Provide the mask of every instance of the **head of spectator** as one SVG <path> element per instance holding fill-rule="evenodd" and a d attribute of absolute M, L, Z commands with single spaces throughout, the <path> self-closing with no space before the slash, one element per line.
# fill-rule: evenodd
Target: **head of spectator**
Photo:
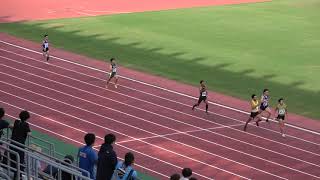
<path fill-rule="evenodd" d="M 69 164 L 73 164 L 74 160 L 74 157 L 71 155 L 66 155 L 64 158 L 64 162 L 68 163 Z"/>
<path fill-rule="evenodd" d="M 181 178 L 180 174 L 174 174 L 170 176 L 170 180 L 180 180 L 180 176 Z"/>
<path fill-rule="evenodd" d="M 89 133 L 85 135 L 84 140 L 86 144 L 86 146 L 93 146 L 95 142 L 95 135 L 91 133 Z"/>
<path fill-rule="evenodd" d="M 185 168 L 182 170 L 182 174 L 183 178 L 190 178 L 192 175 L 192 170 L 189 168 Z"/>
<path fill-rule="evenodd" d="M 112 145 L 114 142 L 115 144 L 116 138 L 117 137 L 113 134 L 107 134 L 104 138 L 104 140 L 105 144 Z"/>
<path fill-rule="evenodd" d="M 124 163 L 126 167 L 130 166 L 134 164 L 134 158 L 135 160 L 133 153 L 129 152 L 125 154 L 125 158 Z"/>
<path fill-rule="evenodd" d="M 192 177 L 188 180 L 197 180 L 197 178 L 193 177 Z"/>
<path fill-rule="evenodd" d="M 22 111 L 21 113 L 20 111 L 19 117 L 22 122 L 26 122 L 30 117 L 30 115 L 28 111 Z"/>

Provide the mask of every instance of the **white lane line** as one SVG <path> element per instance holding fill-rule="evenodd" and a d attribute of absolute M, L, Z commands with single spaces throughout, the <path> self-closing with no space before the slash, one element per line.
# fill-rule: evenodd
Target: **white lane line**
<path fill-rule="evenodd" d="M 121 111 L 115 110 L 111 108 L 83 99 L 66 93 L 50 88 L 41 85 L 27 80 L 22 79 L 12 75 L 7 74 L 0 72 L 2 74 L 21 80 L 43 88 L 45 88 L 59 93 L 68 96 L 78 99 L 82 101 L 85 101 L 92 104 L 99 106 L 103 108 L 109 109 L 116 112 L 124 114 L 143 121 L 150 123 L 152 122 L 149 121 L 144 119 L 125 113 Z M 295 157 L 290 156 L 265 148 L 249 143 L 242 141 L 237 139 L 231 138 L 228 136 L 222 135 L 218 133 L 209 131 L 208 129 L 198 128 L 199 130 L 197 131 L 207 131 L 211 133 L 237 141 L 243 143 L 247 144 L 251 146 L 265 150 L 283 156 L 293 159 L 316 166 L 320 167 L 319 165 L 305 161 Z M 2 65 L 7 67 L 21 72 L 24 73 L 44 79 L 55 83 L 58 83 L 58 82 L 45 78 L 38 76 L 34 74 L 25 72 L 11 67 L 10 66 Z M 173 131 L 177 131 L 177 132 L 172 134 L 184 134 L 190 136 L 194 138 L 199 138 L 196 136 L 192 136 L 168 127 L 155 123 L 151 123 L 160 126 L 169 129 Z M 59 83 L 63 85 L 77 90 L 78 89 L 71 86 L 68 86 L 62 83 Z M 6 84 L 10 85 L 12 84 L 8 83 L 2 82 Z M 211 141 L 206 141 L 212 144 L 213 142 Z M 163 135 L 154 135 L 158 137 Z M 232 127 L 230 126 L 221 126 L 224 127 Z M 17 86 L 13 85 L 12 86 L 19 88 Z M 32 93 L 39 94 L 31 91 L 30 91 Z M 20 88 L 20 89 L 26 90 L 27 89 Z M 200 138 L 198 139 L 202 140 L 204 139 Z M 50 98 L 46 96 L 45 96 L 43 97 Z M 198 127 L 194 126 L 192 126 L 196 128 Z M 139 138 L 140 140 L 143 138 Z M 42 97 L 43 95 L 40 94 Z M 149 130 L 148 133 L 150 133 Z"/>
<path fill-rule="evenodd" d="M 178 111 L 172 109 L 167 107 L 161 106 L 157 104 L 139 99 L 134 97 L 119 93 L 114 91 L 108 90 L 109 91 L 119 94 L 123 95 L 121 96 L 126 96 L 130 98 L 131 98 L 155 105 L 155 106 L 159 106 L 163 108 L 177 112 L 183 114 L 199 119 L 204 120 L 211 123 L 224 126 L 222 124 L 210 121 L 202 118 Z M 1 57 L 6 59 L 12 61 L 31 67 L 38 69 L 61 76 L 67 78 L 90 85 L 94 87 L 100 88 L 104 90 L 107 90 L 104 88 L 102 88 L 98 86 L 93 85 L 89 83 L 84 82 L 77 79 L 72 78 L 56 73 L 40 68 L 27 64 L 8 58 L 0 56 Z M 227 127 L 234 130 L 239 131 L 242 133 L 246 133 L 251 135 L 257 137 L 273 142 L 287 146 L 293 148 L 306 152 L 307 152 L 316 156 L 320 156 L 318 153 L 315 153 L 305 150 L 289 145 L 285 144 L 275 141 L 259 136 L 246 132 L 230 127 Z M 235 139 L 221 134 L 218 134 L 225 137 L 226 137 L 230 139 Z M 220 116 L 225 117 L 224 115 L 220 115 Z M 6 67 L 10 68 L 10 66 L 8 66 Z M 38 76 L 38 77 L 42 78 L 43 77 Z M 47 79 L 47 80 L 51 81 L 52 80 Z M 58 83 L 59 82 L 54 81 L 54 82 Z M 213 132 L 209 131 L 211 133 L 215 133 Z M 248 142 L 244 142 L 242 143 L 246 143 Z M 239 120 L 234 119 L 237 121 Z M 235 141 L 240 141 L 238 140 L 237 140 Z M 64 83 L 63 85 L 65 85 Z M 68 86 L 67 84 L 66 86 Z M 227 116 L 226 118 L 228 118 Z"/>
<path fill-rule="evenodd" d="M 193 106 L 176 101 L 159 96 L 149 93 L 142 91 L 129 87 L 125 86 L 120 84 L 119 87 L 124 87 L 131 90 L 135 91 L 152 96 L 165 100 L 175 103 L 191 108 Z M 103 81 L 104 83 L 105 79 L 98 78 L 93 76 L 89 75 L 76 71 L 72 70 L 56 65 L 50 63 L 48 65 L 62 69 L 68 71 L 72 72 L 88 77 Z M 243 123 L 246 123 L 242 121 L 228 116 L 227 116 L 217 113 L 209 111 L 212 114 L 225 118 L 235 121 Z M 36 59 L 9 51 L 5 50 L 0 48 L 0 50 L 13 54 L 30 59 L 31 60 L 36 61 L 41 63 L 45 63 L 42 61 L 40 61 Z M 312 142 L 298 137 L 294 136 L 288 134 L 287 137 L 293 138 L 299 140 L 316 145 L 320 146 L 320 144 L 318 143 Z M 265 130 L 276 134 L 279 135 L 279 132 L 277 131 L 262 127 L 260 127 L 260 128 Z M 111 90 L 107 90 L 114 93 L 120 93 Z M 89 83 L 85 83 L 96 87 L 98 87 Z M 215 122 L 208 121 L 207 122 L 213 123 Z M 248 133 L 248 134 L 253 135 L 252 133 Z M 237 129 L 231 128 L 232 129 L 236 130 Z"/>
<path fill-rule="evenodd" d="M 262 160 L 278 165 L 279 165 L 279 164 L 268 160 L 266 160 L 262 158 L 248 154 L 249 153 L 245 153 L 241 151 L 240 151 L 224 146 L 217 143 L 214 143 L 210 141 L 202 139 L 203 138 L 199 138 L 195 136 L 189 135 L 192 137 L 197 138 L 206 142 L 222 146 L 222 147 L 227 148 L 234 151 L 251 156 L 256 158 Z M 202 151 L 211 155 L 213 155 L 218 156 L 214 154 L 203 150 L 201 149 L 199 149 L 189 145 L 186 146 L 188 146 L 192 148 L 196 149 L 200 151 Z M 165 139 L 167 139 L 183 145 L 186 145 L 186 144 L 175 141 L 168 138 Z M 42 96 L 59 102 L 61 101 L 59 101 L 42 95 Z M 39 94 L 37 93 L 35 93 L 31 91 L 28 91 L 35 94 Z M 80 110 L 85 111 L 86 111 L 86 110 L 79 108 Z M 287 167 L 288 166 L 281 165 L 280 163 L 280 167 L 281 166 Z M 157 135 L 157 134 L 150 132 L 148 132 L 156 135 Z M 102 119 L 104 117 L 105 119 L 105 117 L 101 115 Z M 60 102 L 62 103 L 66 104 L 68 103 Z M 19 89 L 26 90 L 22 88 L 21 88 Z M 226 159 L 228 158 L 220 157 Z M 74 106 L 70 105 L 68 106 L 72 106 L 72 107 Z M 237 161 L 234 162 L 238 163 Z M 260 170 L 258 169 L 257 169 L 258 171 Z M 111 118 L 106 118 L 109 119 Z M 266 173 L 268 172 L 263 172 Z M 92 113 L 91 111 L 90 113 Z M 232 159 L 231 161 L 233 161 Z M 244 165 L 243 163 L 242 165 Z M 249 165 L 248 167 L 250 167 Z M 272 175 L 271 173 L 270 175 Z"/>
<path fill-rule="evenodd" d="M 161 87 L 151 84 L 147 83 L 134 79 L 123 76 L 120 75 L 119 77 L 135 82 L 148 86 L 158 89 L 175 94 L 177 94 L 186 97 L 191 98 L 196 100 L 197 98 L 186 94 L 171 90 Z M 85 65 L 75 62 L 71 60 L 63 59 L 65 58 L 60 58 L 55 56 L 51 56 L 51 57 L 59 60 L 65 62 L 83 67 L 93 70 L 105 73 L 109 73 L 105 71 L 100 69 Z M 209 103 L 220 107 L 228 109 L 245 114 L 249 115 L 250 113 L 245 111 L 228 106 L 221 104 L 209 101 Z M 42 54 L 42 53 L 35 51 L 31 49 L 27 48 L 14 44 L 4 41 L 0 40 L 0 42 L 18 48 L 31 52 L 38 54 Z M 294 128 L 311 133 L 318 135 L 320 135 L 320 132 L 318 132 L 304 128 L 293 125 L 289 123 L 287 123 L 287 126 Z M 275 121 L 271 119 L 271 121 L 277 122 Z"/>
<path fill-rule="evenodd" d="M 186 158 L 190 160 L 207 166 L 212 168 L 217 169 L 236 176 L 246 179 L 249 179 L 245 177 L 240 175 L 218 167 L 190 157 L 184 155 L 171 150 L 169 150 L 160 146 L 144 141 L 120 132 L 91 122 L 75 116 L 68 114 L 41 104 L 35 102 L 12 94 L 5 91 L 0 90 L 0 92 L 28 102 L 32 103 L 50 110 L 66 115 L 92 125 L 96 126 L 100 128 L 105 129 L 111 132 L 115 132 L 115 133 L 134 139 L 138 139 L 136 140 L 143 143 L 168 152 L 172 154 Z M 117 122 L 117 121 L 110 118 L 104 116 L 105 119 L 109 119 L 113 121 Z M 181 143 L 180 142 L 172 140 L 168 138 L 167 139 L 177 143 Z M 203 175 L 204 178 L 209 179 L 211 178 L 204 176 Z M 125 123 L 121 123 L 125 125 L 127 124 Z"/>

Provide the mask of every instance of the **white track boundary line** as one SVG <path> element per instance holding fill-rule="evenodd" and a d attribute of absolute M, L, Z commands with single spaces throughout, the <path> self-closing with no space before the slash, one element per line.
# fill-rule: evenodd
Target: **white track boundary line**
<path fill-rule="evenodd" d="M 183 134 L 190 133 L 200 132 L 208 130 L 222 129 L 227 127 L 225 126 L 218 126 L 220 127 L 215 127 L 202 129 L 196 130 L 185 131 L 173 133 L 171 133 L 160 135 L 152 136 L 141 138 L 136 138 L 142 140 L 158 138 L 170 136 Z M 124 143 L 136 141 L 135 139 L 129 139 L 131 140 L 126 140 L 118 142 L 119 144 Z M 235 124 L 233 125 L 228 125 L 229 128 L 229 126 L 231 127 L 243 125 L 244 124 Z"/>
<path fill-rule="evenodd" d="M 46 96 L 41 95 L 46 98 L 48 98 L 54 100 L 60 103 L 60 101 L 50 98 Z M 246 153 L 240 151 L 236 151 L 250 156 L 251 156 L 253 155 L 250 155 Z M 37 94 L 39 93 L 35 93 L 31 91 L 27 90 L 26 91 L 36 94 Z M 264 159 L 255 156 L 252 156 L 258 158 L 259 159 L 263 160 Z M 271 161 L 269 162 L 271 163 L 277 164 L 278 166 L 278 163 L 275 163 Z M 68 103 L 61 102 L 61 103 L 67 104 Z M 84 110 L 85 112 L 85 110 L 80 108 L 80 110 Z M 207 142 L 211 143 L 213 142 L 209 141 Z M 26 90 L 22 88 L 21 88 L 19 89 Z M 231 148 L 230 148 L 228 149 L 235 150 Z M 205 152 L 209 153 L 210 152 L 204 151 Z M 303 162 L 307 163 L 308 162 L 302 161 Z M 196 149 L 199 150 L 201 151 L 201 149 Z M 17 86 L 11 85 L 15 87 Z M 204 140 L 202 139 L 198 138 L 201 140 Z M 270 161 L 266 160 L 264 161 L 268 161 L 268 162 Z M 181 144 L 185 145 L 182 143 L 181 143 Z M 193 148 L 193 146 L 190 147 Z M 5 83 L 8 84 L 10 83 Z M 73 105 L 68 105 L 71 106 Z M 101 116 L 103 117 L 102 114 Z M 224 147 L 227 148 L 229 147 Z M 168 140 L 170 140 L 169 138 Z M 216 144 L 215 142 L 214 144 Z M 219 145 L 218 143 L 217 145 Z M 317 166 L 316 164 L 315 166 Z"/>
<path fill-rule="evenodd" d="M 239 131 L 242 133 L 246 133 L 251 135 L 257 137 L 273 142 L 286 146 L 302 151 L 318 156 L 320 156 L 319 154 L 315 153 L 302 149 L 289 145 L 285 144 L 272 140 L 266 138 L 253 134 L 236 129 L 235 129 L 231 127 L 227 127 L 234 130 Z M 90 85 L 94 87 L 100 88 L 104 90 L 107 90 L 104 88 L 102 88 L 76 79 L 56 73 L 40 68 L 27 64 L 17 61 L 1 56 L 0 57 L 22 64 L 38 69 L 51 73 L 67 78 Z M 191 116 L 191 117 L 200 119 L 215 124 L 224 126 L 222 124 L 214 122 L 201 118 L 185 113 L 181 112 L 165 107 L 162 108 L 165 108 L 169 110 L 172 110 L 176 112 Z M 159 105 L 146 101 L 123 94 L 119 93 L 114 91 L 108 90 L 109 91 L 116 93 L 135 99 L 148 103 L 158 106 L 162 107 Z M 235 120 L 236 121 L 240 121 L 223 115 L 219 115 L 219 116 Z M 230 139 L 230 138 L 231 137 L 220 134 L 222 136 L 224 136 Z M 12 68 L 13 67 L 7 66 L 8 68 Z M 47 80 L 52 81 L 52 80 L 47 79 Z M 207 131 L 213 133 L 215 132 Z M 57 83 L 59 82 L 53 81 Z M 30 59 L 32 59 L 31 57 Z M 42 78 L 41 76 L 40 78 Z M 66 86 L 68 86 L 67 84 Z M 241 120 L 240 122 L 242 122 Z M 238 139 L 237 141 L 239 141 Z"/>
<path fill-rule="evenodd" d="M 76 142 L 76 143 L 80 145 L 84 145 L 84 143 L 78 141 L 71 138 L 55 132 L 50 130 L 47 128 L 42 127 L 29 122 L 31 125 L 40 129 L 46 131 L 50 133 L 61 137 L 70 141 Z M 138 164 L 134 164 L 137 166 L 141 168 L 151 172 L 162 176 L 166 178 L 169 178 L 169 176 L 163 174 L 153 170 L 145 167 Z M 67 124 L 59 123 L 64 126 L 75 130 L 85 134 L 88 133 L 80 129 L 71 126 L 65 125 Z M 40 117 L 47 119 L 56 123 L 58 123 L 58 122 L 51 119 L 38 114 L 34 113 L 30 111 L 28 111 L 29 113 L 34 114 Z M 2 101 L 4 103 L 10 106 L 14 107 L 18 109 L 23 110 L 22 108 L 18 107 Z M 17 118 L 13 116 L 11 116 L 13 115 L 5 114 L 8 116 L 12 118 Z M 96 138 L 103 140 L 103 138 L 102 137 L 96 136 Z M 181 169 L 183 168 L 178 166 L 174 165 L 174 167 L 177 167 Z M 119 159 L 123 161 L 125 159 L 118 157 Z M 96 148 L 95 149 L 96 151 L 100 151 Z M 126 149 L 128 149 L 127 147 Z M 139 154 L 141 154 L 140 152 Z"/>
<path fill-rule="evenodd" d="M 32 103 L 50 110 L 58 112 L 58 113 L 66 115 L 92 125 L 96 126 L 100 128 L 105 129 L 111 132 L 115 132 L 116 133 L 133 139 L 137 139 L 137 141 L 139 141 L 143 143 L 168 152 L 172 154 L 186 158 L 190 160 L 204 165 L 210 167 L 214 168 L 239 177 L 246 179 L 250 179 L 248 178 L 235 173 L 229 171 L 218 167 L 190 157 L 183 155 L 174 151 L 172 151 L 154 144 L 146 142 L 147 141 L 140 140 L 136 138 L 120 132 L 94 123 L 83 119 L 55 109 L 35 102 L 21 97 L 15 95 L 2 90 L 0 90 L 0 92 L 28 102 Z M 112 120 L 112 118 L 109 118 L 104 116 L 104 118 L 109 119 L 112 121 L 118 122 L 116 120 Z M 171 139 L 167 138 L 167 139 L 177 143 L 180 143 L 177 141 L 175 141 Z M 199 175 L 207 179 L 209 179 L 211 178 L 201 175 Z M 300 172 L 300 173 L 308 175 L 308 173 L 302 172 Z M 120 122 L 119 123 L 126 125 L 128 125 L 127 124 Z M 310 174 L 309 176 L 315 176 Z M 277 175 L 273 175 L 273 176 L 277 176 L 278 177 Z M 286 179 L 284 178 L 280 177 L 283 179 Z M 298 171 L 300 170 L 295 170 Z"/>
<path fill-rule="evenodd" d="M 152 96 L 165 100 L 182 105 L 191 108 L 192 106 L 186 104 L 162 97 L 149 93 L 145 92 L 129 87 L 123 85 L 119 85 L 120 87 L 124 87 L 129 89 L 135 91 Z M 65 68 L 60 66 L 51 64 L 46 64 L 52 66 L 68 71 L 82 75 L 88 77 L 103 81 L 105 81 L 105 79 L 98 78 L 93 76 L 76 71 L 68 69 Z M 0 48 L 0 50 L 13 54 L 30 59 L 41 63 L 45 63 L 42 61 L 40 61 L 33 58 L 9 51 Z M 209 111 L 212 114 L 225 118 L 239 122 L 244 123 L 242 124 L 246 123 L 242 121 L 237 119 L 233 118 Z M 318 143 L 313 142 L 297 137 L 293 136 L 288 134 L 287 137 L 289 137 L 303 141 L 309 143 L 320 146 L 320 144 Z M 261 127 L 259 127 L 267 131 L 273 132 L 274 133 L 279 134 L 279 132 L 267 128 Z M 118 93 L 114 91 L 110 90 L 109 91 L 116 93 Z M 90 85 L 94 86 L 96 85 L 93 85 L 89 83 Z M 32 67 L 34 67 L 33 65 Z"/>
<path fill-rule="evenodd" d="M 159 89 L 165 91 L 183 96 L 194 99 L 198 99 L 197 98 L 186 94 L 171 90 L 161 87 L 147 83 L 134 79 L 123 76 L 119 76 L 119 77 L 148 86 Z M 100 69 L 85 65 L 69 60 L 61 58 L 51 55 L 50 57 L 72 64 L 87 68 L 93 70 L 98 71 L 104 73 L 109 73 L 105 71 Z M 209 101 L 209 103 L 217 106 L 231 110 L 245 114 L 249 114 L 248 115 L 251 113 L 245 111 L 228 106 L 221 104 Z M 31 49 L 27 48 L 17 45 L 4 41 L 0 40 L 0 42 L 18 48 L 31 52 L 38 54 L 42 54 L 42 53 L 35 51 Z M 304 131 L 318 135 L 320 135 L 320 132 L 318 132 L 304 128 L 293 125 L 289 123 L 287 123 L 287 126 Z M 277 122 L 275 121 L 271 119 L 272 121 Z"/>
<path fill-rule="evenodd" d="M 189 147 L 205 153 L 211 155 L 230 161 L 234 162 L 234 163 L 242 165 L 255 170 L 260 171 L 266 174 L 280 178 L 281 177 L 276 175 L 265 171 L 239 162 L 210 152 L 204 150 L 178 141 L 163 136 L 161 137 L 168 140 L 182 145 L 187 146 Z M 261 160 L 266 161 L 277 165 L 279 164 L 268 160 L 265 160 L 262 158 L 245 153 L 241 151 L 236 150 L 210 141 L 187 134 L 182 132 L 177 132 L 179 133 L 187 135 L 204 141 L 210 143 L 227 148 L 231 150 L 245 154 Z M 56 101 L 60 103 L 65 104 L 72 107 L 79 109 L 83 111 L 87 111 L 86 110 L 69 104 L 40 94 L 30 91 L 14 85 L 11 85 L 12 86 L 28 92 L 33 93 L 46 98 Z M 137 129 L 141 130 L 154 135 L 160 137 L 161 135 L 133 126 L 127 124 L 120 121 L 114 120 L 112 121 L 114 121 L 131 127 Z M 88 111 L 86 112 L 91 113 L 101 117 L 102 118 L 108 119 L 112 120 L 112 118 L 105 117 L 102 115 Z M 142 139 L 140 138 L 133 138 L 138 141 L 142 141 Z M 0 82 L 5 84 L 9 85 L 11 84 L 1 81 Z M 7 93 L 7 92 L 0 90 L 0 92 Z M 18 97 L 14 95 L 9 93 L 11 96 Z M 21 97 L 19 97 L 22 99 L 25 99 Z M 33 103 L 35 102 L 30 101 Z M 37 104 L 39 103 L 34 103 Z"/>
<path fill-rule="evenodd" d="M 184 134 L 189 136 L 189 134 L 170 128 L 167 127 L 156 123 L 153 123 L 147 120 L 130 115 L 131 114 L 123 113 L 122 111 L 118 111 L 90 101 L 77 97 L 74 96 L 67 93 L 62 92 L 33 82 L 26 80 L 20 78 L 12 75 L 10 75 L 0 72 L 2 74 L 30 83 L 40 87 L 48 89 L 70 97 L 74 98 L 99 106 L 103 108 L 106 108 L 116 112 L 124 114 L 140 120 L 145 121 L 149 123 L 155 124 L 162 127 L 169 129 L 173 131 L 178 131 L 175 133 L 169 133 L 172 134 Z M 229 136 L 222 135 L 218 133 L 213 133 L 233 140 L 236 141 L 250 145 L 256 148 L 258 148 L 283 156 L 300 161 L 311 165 L 320 167 L 320 166 L 313 163 L 312 163 L 284 154 L 265 148 L 249 143 L 236 139 L 232 138 L 227 137 Z M 21 72 L 41 78 L 56 83 L 61 84 L 68 87 L 73 88 L 77 90 L 78 89 L 71 86 L 64 85 L 63 83 L 59 83 L 55 81 L 45 78 L 29 73 L 4 65 L 5 66 Z M 199 128 L 199 130 L 194 130 L 189 132 L 204 131 L 208 131 L 208 129 Z M 24 90 L 26 90 L 20 87 L 18 87 L 9 83 L 4 82 L 0 81 L 1 82 L 15 87 Z M 160 135 L 155 135 L 155 137 L 164 137 L 166 136 Z M 140 140 L 145 139 L 149 139 L 147 138 L 139 138 Z M 217 129 L 217 127 L 213 128 L 208 128 L 211 129 Z M 27 90 L 33 94 L 34 92 Z M 220 126 L 223 127 L 230 127 L 228 126 Z M 212 144 L 211 140 L 208 142 Z M 192 136 L 192 137 L 197 138 L 196 136 Z M 200 138 L 198 139 L 202 140 L 204 139 Z M 50 98 L 46 96 L 45 96 L 43 97 Z M 208 132 L 212 133 L 211 131 Z M 37 93 L 35 93 L 35 94 L 39 94 Z M 41 94 L 40 94 L 40 95 L 44 96 Z"/>

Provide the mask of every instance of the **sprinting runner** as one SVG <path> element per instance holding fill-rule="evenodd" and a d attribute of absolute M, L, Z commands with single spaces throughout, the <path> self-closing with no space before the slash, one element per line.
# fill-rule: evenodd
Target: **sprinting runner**
<path fill-rule="evenodd" d="M 251 113 L 249 118 L 246 123 L 244 127 L 244 131 L 246 131 L 248 123 L 253 120 L 255 119 L 259 119 L 257 120 L 261 119 L 261 116 L 259 114 L 259 102 L 256 95 L 254 94 L 250 97 L 252 98 L 250 103 L 251 105 Z"/>
<path fill-rule="evenodd" d="M 269 118 L 271 117 L 271 110 L 269 106 L 269 101 L 270 97 L 269 95 L 269 91 L 268 89 L 264 89 L 263 92 L 262 96 L 261 97 L 261 101 L 259 113 L 261 114 L 261 113 L 265 112 L 267 113 L 267 117 L 266 122 L 269 122 Z M 259 126 L 259 122 L 263 120 L 261 119 L 260 119 L 256 122 L 257 126 Z"/>
<path fill-rule="evenodd" d="M 42 46 L 43 56 L 46 62 L 47 61 L 48 63 L 49 59 L 49 46 L 48 35 L 46 35 L 48 34 L 44 35 L 44 41 L 43 39 Z"/>
<path fill-rule="evenodd" d="M 206 112 L 208 115 L 208 103 L 207 98 L 208 94 L 207 89 L 205 85 L 203 80 L 201 80 L 200 83 L 200 89 L 199 87 L 200 95 L 198 101 L 192 108 L 193 111 L 194 109 L 194 108 L 199 106 L 202 101 L 204 101 L 204 102 L 206 105 Z"/>
<path fill-rule="evenodd" d="M 117 76 L 117 65 L 115 61 L 115 58 L 111 58 L 110 61 L 111 65 L 110 63 L 110 72 L 111 70 L 109 78 L 107 81 L 106 88 L 108 88 L 108 85 L 110 81 L 114 78 L 115 78 L 115 83 L 114 87 L 117 88 L 118 77 Z"/>
<path fill-rule="evenodd" d="M 282 135 L 282 137 L 285 137 L 284 129 L 285 121 L 284 123 L 285 119 L 285 118 L 287 114 L 287 107 L 285 103 L 284 104 L 284 100 L 285 99 L 281 98 L 278 100 L 278 104 L 275 110 L 277 115 L 276 118 L 276 119 L 279 123 L 280 131 Z"/>

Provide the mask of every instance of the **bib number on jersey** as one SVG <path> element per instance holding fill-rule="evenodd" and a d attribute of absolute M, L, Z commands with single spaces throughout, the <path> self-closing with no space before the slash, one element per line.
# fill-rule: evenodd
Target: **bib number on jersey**
<path fill-rule="evenodd" d="M 117 70 L 118 69 L 114 68 L 113 67 L 112 72 L 116 72 Z"/>
<path fill-rule="evenodd" d="M 202 92 L 201 95 L 203 96 L 207 96 L 207 92 Z"/>
<path fill-rule="evenodd" d="M 277 112 L 281 115 L 284 115 L 285 113 L 285 109 L 279 109 L 279 112 Z"/>

